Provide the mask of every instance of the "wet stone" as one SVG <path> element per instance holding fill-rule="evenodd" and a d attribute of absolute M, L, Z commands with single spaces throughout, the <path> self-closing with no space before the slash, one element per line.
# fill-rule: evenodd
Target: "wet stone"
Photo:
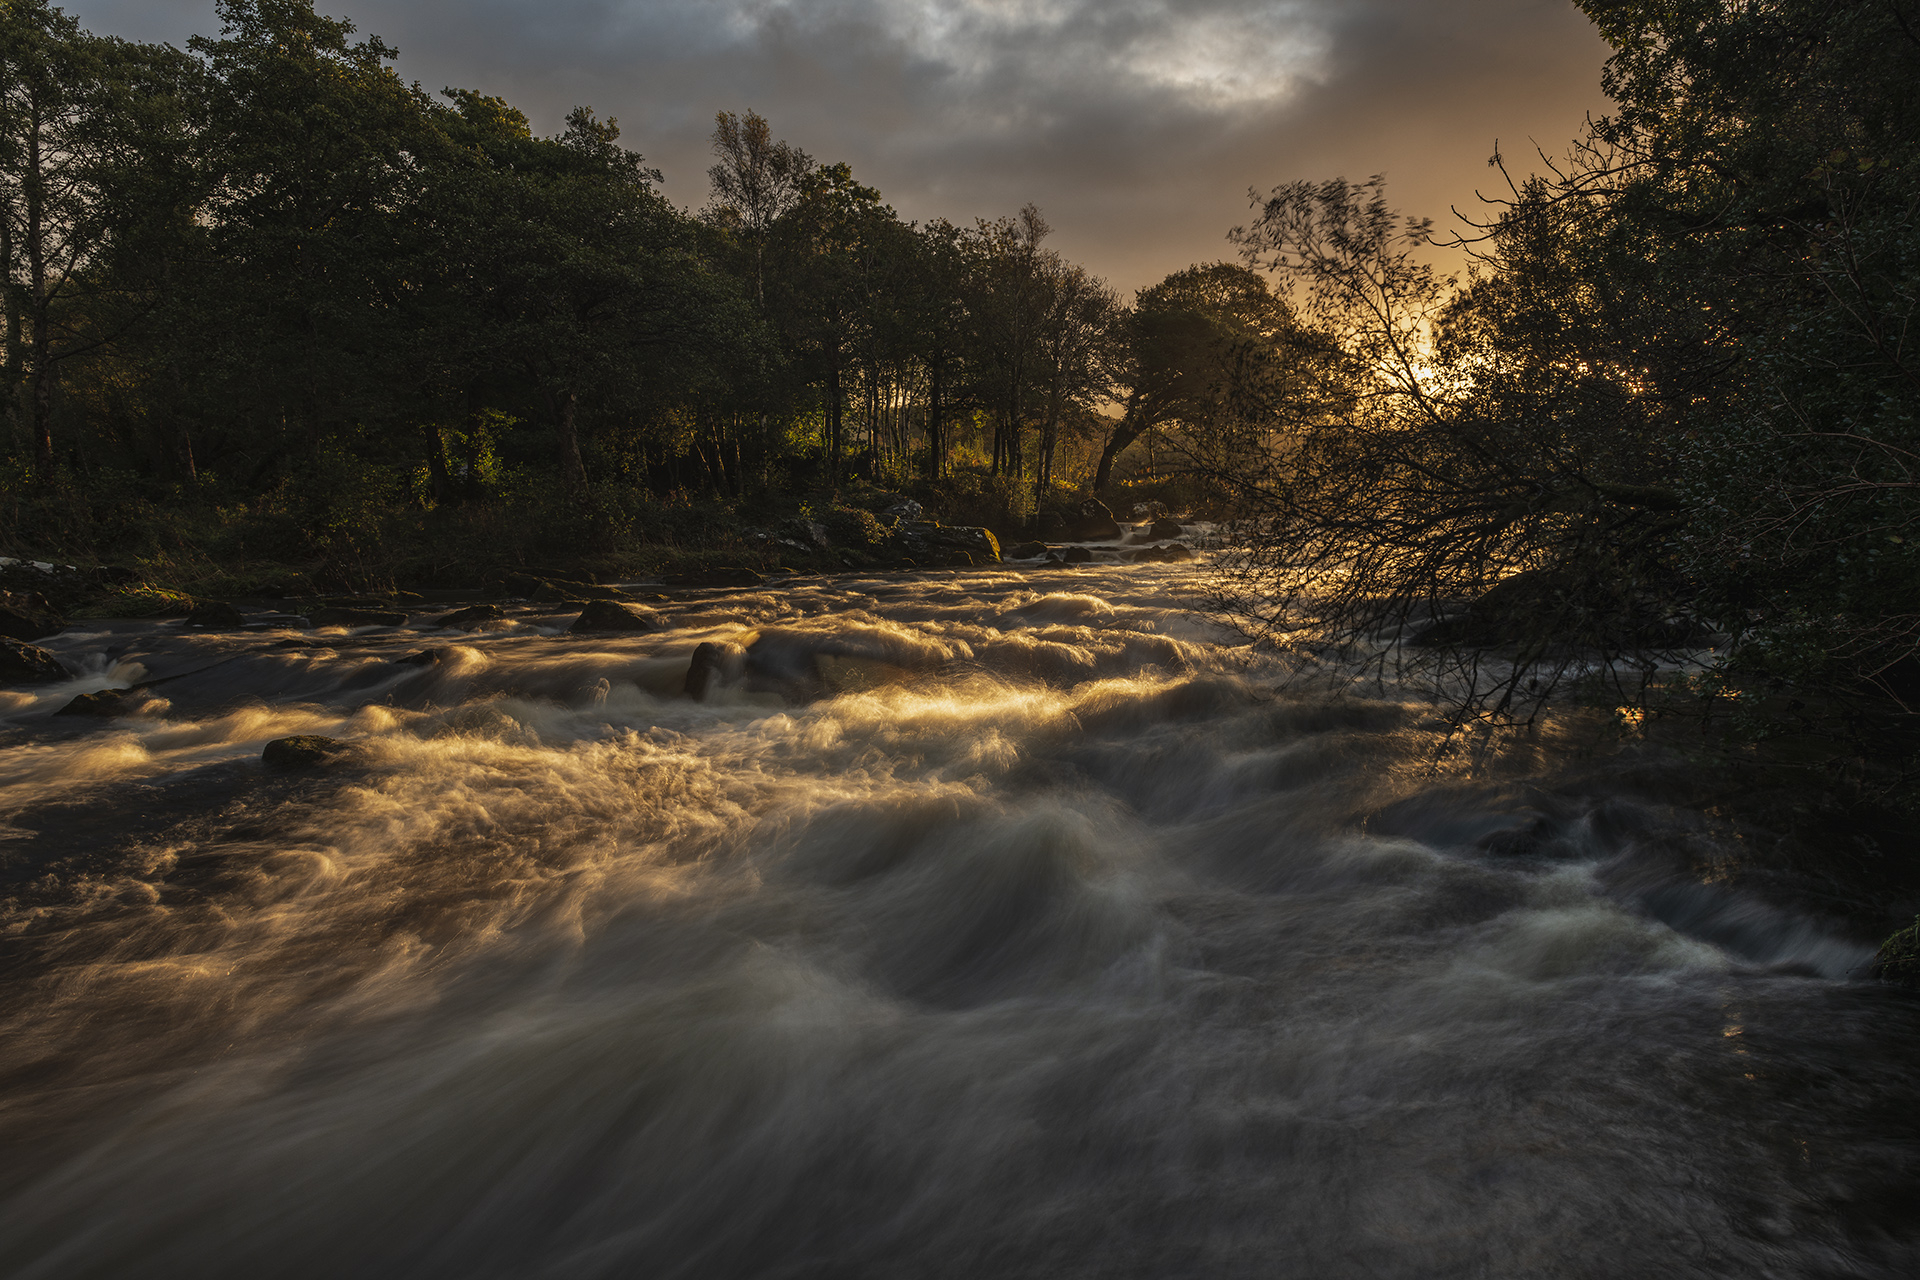
<path fill-rule="evenodd" d="M 294 770 L 320 767 L 346 751 L 348 744 L 341 740 L 319 735 L 295 735 L 268 742 L 263 749 L 261 758 L 264 765 L 273 769 Z"/>
<path fill-rule="evenodd" d="M 473 630 L 488 622 L 502 619 L 505 615 L 503 610 L 496 604 L 479 604 L 449 613 L 434 621 L 431 625 L 439 629 Z"/>
<path fill-rule="evenodd" d="M 55 634 L 64 629 L 64 620 L 47 602 L 44 597 L 33 593 L 0 593 L 0 636 L 20 641 L 31 641 Z"/>
<path fill-rule="evenodd" d="M 19 685 L 56 682 L 71 678 L 71 673 L 47 650 L 12 639 L 0 638 L 0 684 Z"/>
<path fill-rule="evenodd" d="M 588 602 L 569 630 L 573 634 L 596 632 L 607 633 L 633 633 L 658 631 L 665 628 L 657 615 L 645 609 L 612 601 L 597 600 Z"/>
<path fill-rule="evenodd" d="M 314 627 L 337 626 L 353 627 L 370 626 L 385 626 L 392 627 L 404 625 L 407 616 L 403 613 L 371 609 L 329 607 L 314 610 L 307 615 L 309 621 Z"/>
<path fill-rule="evenodd" d="M 112 718 L 129 714 L 124 690 L 102 690 L 97 692 L 78 695 L 54 713 L 60 716 L 76 716 L 100 718 Z"/>
<path fill-rule="evenodd" d="M 237 630 L 245 627 L 245 619 L 236 606 L 228 602 L 213 600 L 196 600 L 191 611 L 180 625 L 192 629 L 215 630 Z"/>
<path fill-rule="evenodd" d="M 1006 559 L 1032 559 L 1045 556 L 1049 548 L 1043 542 L 1031 541 L 1019 545 L 1006 552 Z"/>

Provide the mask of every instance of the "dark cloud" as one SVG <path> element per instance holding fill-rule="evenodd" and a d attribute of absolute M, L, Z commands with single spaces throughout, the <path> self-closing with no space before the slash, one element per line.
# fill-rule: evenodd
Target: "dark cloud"
<path fill-rule="evenodd" d="M 1606 49 L 1569 0 L 539 0 L 324 0 L 320 6 L 401 48 L 401 72 L 436 89 L 448 83 L 505 95 L 550 130 L 578 102 L 620 118 L 626 139 L 667 172 L 667 194 L 686 205 L 703 203 L 711 117 L 717 109 L 758 109 L 782 136 L 826 160 L 846 160 L 908 218 L 996 216 L 1033 200 L 1055 226 L 1057 247 L 1125 288 L 1137 287 L 1187 263 L 1225 255 L 1224 230 L 1245 218 L 1247 188 L 1302 177 L 1387 175 L 1397 204 L 1441 218 L 1490 182 L 1485 162 L 1495 145 L 1523 160 L 1535 141 L 1556 152 L 1604 102 L 1597 84 Z M 79 0 L 67 7 L 95 31 L 174 41 L 216 28 L 210 1 Z"/>

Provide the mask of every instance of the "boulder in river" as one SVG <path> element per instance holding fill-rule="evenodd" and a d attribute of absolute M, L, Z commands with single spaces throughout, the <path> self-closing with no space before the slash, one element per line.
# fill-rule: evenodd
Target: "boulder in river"
<path fill-rule="evenodd" d="M 396 627 L 406 624 L 406 613 L 376 609 L 326 607 L 313 610 L 306 615 L 310 624 L 316 627 L 338 626 L 349 627 L 376 626 Z"/>
<path fill-rule="evenodd" d="M 458 610 L 440 617 L 431 624 L 435 629 L 450 629 L 468 631 L 474 630 L 488 622 L 502 619 L 505 613 L 498 605 L 483 603 Z"/>
<path fill-rule="evenodd" d="M 341 740 L 319 735 L 296 735 L 270 741 L 264 746 L 261 759 L 267 767 L 282 770 L 295 770 L 319 767 L 347 750 L 349 745 Z"/>
<path fill-rule="evenodd" d="M 945 526 L 929 521 L 903 521 L 896 530 L 892 542 L 897 554 L 913 559 L 917 565 L 967 565 L 999 562 L 1002 558 L 998 540 L 991 531 L 983 527 L 961 526 Z"/>
<path fill-rule="evenodd" d="M 64 629 L 65 621 L 41 594 L 33 592 L 16 592 L 0 591 L 0 636 L 20 641 L 32 641 L 55 634 Z"/>
<path fill-rule="evenodd" d="M 1079 546 L 1065 548 L 1062 558 L 1064 563 L 1075 564 L 1092 562 L 1092 553 L 1088 548 Z"/>
<path fill-rule="evenodd" d="M 1178 522 L 1161 516 L 1152 522 L 1147 531 L 1148 537 L 1154 540 L 1164 540 L 1180 538 L 1185 531 Z"/>
<path fill-rule="evenodd" d="M 588 602 L 569 630 L 569 634 L 598 633 L 638 633 L 659 631 L 665 628 L 657 614 L 635 606 L 607 600 L 594 600 Z"/>
<path fill-rule="evenodd" d="M 190 612 L 182 622 L 182 626 L 192 629 L 209 630 L 238 630 L 244 628 L 245 620 L 237 607 L 226 601 L 196 599 Z"/>
<path fill-rule="evenodd" d="M 112 718 L 129 714 L 124 691 L 109 689 L 76 696 L 53 714 L 61 716 L 80 716 L 98 718 Z"/>
<path fill-rule="evenodd" d="M 1122 529 L 1109 508 L 1096 498 L 1088 498 L 1079 505 L 1076 519 L 1070 523 L 1065 535 L 1067 539 L 1081 542 L 1115 540 L 1122 536 Z"/>
<path fill-rule="evenodd" d="M 1144 548 L 1134 553 L 1132 558 L 1135 563 L 1163 563 L 1189 561 L 1195 557 L 1193 551 L 1183 544 L 1177 542 L 1161 546 L 1152 546 Z"/>
<path fill-rule="evenodd" d="M 725 642 L 702 642 L 694 651 L 683 688 L 687 697 L 703 702 L 717 689 L 739 682 L 744 676 L 747 666 L 747 652 L 741 645 Z"/>
<path fill-rule="evenodd" d="M 8 638 L 0 638 L 0 684 L 21 685 L 59 682 L 71 678 L 71 673 L 48 650 Z"/>
<path fill-rule="evenodd" d="M 1010 560 L 1039 558 L 1045 556 L 1049 548 L 1043 543 L 1036 541 L 1031 541 L 1019 545 L 1006 552 L 1005 558 Z"/>

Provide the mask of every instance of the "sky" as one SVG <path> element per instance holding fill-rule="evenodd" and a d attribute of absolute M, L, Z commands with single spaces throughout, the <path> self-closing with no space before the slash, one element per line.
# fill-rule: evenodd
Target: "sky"
<path fill-rule="evenodd" d="M 1505 185 L 1486 162 L 1497 146 L 1518 173 L 1535 164 L 1535 146 L 1557 155 L 1606 102 L 1598 83 L 1607 48 L 1570 0 L 323 0 L 316 6 L 399 48 L 398 71 L 434 91 L 449 84 L 504 96 L 547 134 L 579 103 L 619 119 L 623 141 L 665 172 L 664 194 L 687 208 L 705 204 L 714 113 L 757 110 L 779 136 L 825 162 L 846 161 L 906 219 L 999 217 L 1034 202 L 1055 230 L 1048 244 L 1128 293 L 1187 265 L 1233 256 L 1224 233 L 1249 218 L 1248 191 L 1294 180 L 1386 174 L 1393 204 L 1447 226 Z M 218 28 L 212 0 L 70 0 L 62 6 L 97 33 L 177 43 Z"/>

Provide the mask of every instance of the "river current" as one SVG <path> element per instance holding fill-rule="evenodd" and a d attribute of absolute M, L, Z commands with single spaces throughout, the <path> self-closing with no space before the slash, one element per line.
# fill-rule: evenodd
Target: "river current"
<path fill-rule="evenodd" d="M 171 623 L 90 624 L 43 642 L 83 676 L 0 700 L 0 1275 L 49 1280 L 91 1277 L 1906 1277 L 1920 1272 L 1920 1001 L 1866 979 L 1872 941 L 1781 883 L 1744 877 L 1740 832 L 1676 799 L 1675 763 L 1646 748 L 1587 754 L 1551 732 L 1479 776 L 1433 766 L 1442 731 L 1417 700 L 1309 697 L 1195 614 L 1191 567 L 1096 565 L 813 580 L 661 601 L 658 634 L 566 636 L 569 613 L 520 612 L 475 633 L 385 627 L 190 633 Z M 319 769 L 265 769 L 263 743 L 303 733 L 350 744 Z M 54 716 L 75 694 L 132 687 L 120 718 Z M 689 697 L 689 660 L 706 641 L 709 678 Z"/>

